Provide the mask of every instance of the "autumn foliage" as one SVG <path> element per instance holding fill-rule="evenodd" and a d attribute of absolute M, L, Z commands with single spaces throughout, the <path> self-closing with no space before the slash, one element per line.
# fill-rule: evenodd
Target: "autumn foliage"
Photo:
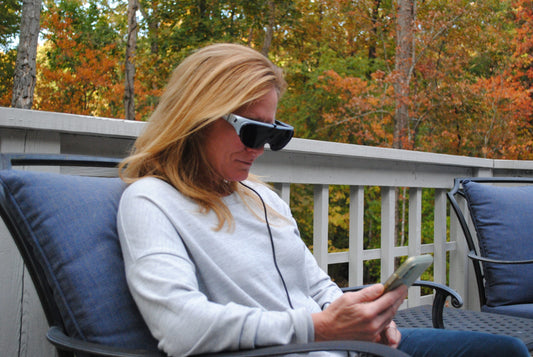
<path fill-rule="evenodd" d="M 38 61 L 38 79 L 36 89 L 35 107 L 40 110 L 65 112 L 99 116 L 115 116 L 120 113 L 123 87 L 119 80 L 120 68 L 119 63 L 120 59 L 116 43 L 96 43 L 91 40 L 91 35 L 75 30 L 81 27 L 73 13 L 62 11 L 53 4 L 50 4 L 42 19 L 42 28 L 47 30 L 44 33 L 45 43 L 40 53 L 40 61 Z"/>
<path fill-rule="evenodd" d="M 213 42 L 239 42 L 268 52 L 269 57 L 285 70 L 289 88 L 280 105 L 279 117 L 295 126 L 298 137 L 358 144 L 391 147 L 399 139 L 401 148 L 491 158 L 532 159 L 532 137 L 533 37 L 533 0 L 442 0 L 417 2 L 412 23 L 412 65 L 400 72 L 395 62 L 399 43 L 397 31 L 399 1 L 385 0 L 257 1 L 158 0 L 141 2 L 138 17 L 140 25 L 135 58 L 135 108 L 137 120 L 146 120 L 155 107 L 171 71 L 191 50 Z M 42 15 L 42 39 L 38 57 L 37 84 L 34 103 L 34 109 L 120 118 L 124 117 L 124 65 L 127 3 L 96 0 L 46 0 Z M 399 104 L 407 109 L 407 122 L 398 139 L 394 129 Z M 12 52 L 4 52 L 0 58 L 1 66 L 9 72 L 14 60 Z M 2 87 L 0 91 L 0 103 L 9 104 L 9 91 Z M 273 38 L 267 42 L 268 25 L 274 18 Z M 400 78 L 404 91 L 398 92 Z"/>

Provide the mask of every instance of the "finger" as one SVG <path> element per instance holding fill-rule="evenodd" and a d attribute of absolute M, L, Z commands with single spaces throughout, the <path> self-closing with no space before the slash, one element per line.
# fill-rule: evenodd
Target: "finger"
<path fill-rule="evenodd" d="M 383 293 L 384 289 L 382 284 L 375 284 L 370 286 L 356 292 L 350 293 L 346 293 L 351 295 L 352 303 L 356 303 L 369 302 L 373 301 L 380 297 Z"/>
<path fill-rule="evenodd" d="M 386 306 L 391 306 L 396 310 L 404 301 L 407 295 L 408 290 L 406 286 L 402 285 L 394 290 L 386 293 L 379 299 L 381 303 L 382 303 Z"/>
<path fill-rule="evenodd" d="M 376 322 L 380 323 L 384 330 L 389 325 L 394 323 L 392 320 L 401 305 L 404 301 L 404 298 L 402 292 L 399 292 L 398 296 L 393 296 L 396 294 L 391 294 L 391 296 L 385 296 L 382 298 L 380 298 L 378 309 L 381 308 L 381 311 L 378 312 L 377 320 Z M 397 289 L 403 289 L 401 287 Z M 375 302 L 378 303 L 378 301 Z"/>
<path fill-rule="evenodd" d="M 390 325 L 385 329 L 383 334 L 385 335 L 383 339 L 382 339 L 384 343 L 385 343 L 391 347 L 396 348 L 399 344 L 401 340 L 401 332 L 397 329 L 395 324 L 393 320 Z"/>
<path fill-rule="evenodd" d="M 387 293 L 384 294 L 384 296 L 390 296 L 395 298 L 396 299 L 403 299 L 407 296 L 408 292 L 408 287 L 405 285 L 403 284 L 401 285 L 395 289 L 387 292 Z"/>
<path fill-rule="evenodd" d="M 399 287 L 398 292 L 399 295 L 395 305 L 396 307 L 396 309 L 404 302 L 407 297 L 408 291 L 408 287 L 404 285 Z"/>
<path fill-rule="evenodd" d="M 398 301 L 394 302 L 394 304 L 389 306 L 381 311 L 378 315 L 379 321 L 383 324 L 383 328 L 384 327 L 389 324 L 390 324 L 397 312 L 402 303 L 401 299 Z"/>
<path fill-rule="evenodd" d="M 373 331 L 379 334 L 391 321 L 400 305 L 404 300 L 402 292 L 392 292 L 382 295 L 383 291 L 383 284 L 376 284 L 352 294 L 351 296 L 344 296 L 340 299 L 346 308 L 348 306 L 356 307 L 362 303 L 364 303 L 364 308 L 365 313 L 361 315 L 364 320 L 371 321 L 374 326 Z"/>

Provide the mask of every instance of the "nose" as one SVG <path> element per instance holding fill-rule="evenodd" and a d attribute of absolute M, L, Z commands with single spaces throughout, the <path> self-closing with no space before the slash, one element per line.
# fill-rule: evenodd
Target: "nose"
<path fill-rule="evenodd" d="M 256 148 L 245 147 L 245 150 L 254 156 L 254 159 L 258 157 L 264 153 L 264 146 L 260 146 L 262 147 Z"/>

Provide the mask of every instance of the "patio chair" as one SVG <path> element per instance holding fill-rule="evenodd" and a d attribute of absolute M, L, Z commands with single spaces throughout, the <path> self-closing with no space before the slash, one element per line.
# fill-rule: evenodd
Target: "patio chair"
<path fill-rule="evenodd" d="M 92 177 L 31 171 L 12 170 L 12 166 L 54 165 L 68 170 L 66 166 L 81 166 L 78 170 L 87 171 L 86 167 L 115 167 L 120 160 L 79 156 L 0 154 L 0 213 L 20 252 L 33 281 L 50 327 L 47 333 L 48 340 L 55 345 L 58 356 L 114 356 L 133 357 L 162 355 L 141 316 L 129 292 L 125 278 L 122 256 L 116 230 L 116 212 L 121 195 L 125 186 L 119 178 Z M 273 356 L 324 350 L 361 352 L 379 356 L 408 356 L 402 352 L 380 344 L 360 341 L 335 341 L 259 348 L 252 350 L 220 353 L 213 356 Z"/>
<path fill-rule="evenodd" d="M 481 311 L 529 318 L 533 318 L 533 216 L 533 178 L 494 177 L 486 178 L 457 178 L 451 191 L 447 195 L 453 209 L 456 214 L 469 249 L 468 256 L 472 261 L 477 284 Z M 467 209 L 464 213 L 457 197 L 465 198 Z M 467 214 L 469 214 L 473 223 L 473 230 L 467 223 Z"/>

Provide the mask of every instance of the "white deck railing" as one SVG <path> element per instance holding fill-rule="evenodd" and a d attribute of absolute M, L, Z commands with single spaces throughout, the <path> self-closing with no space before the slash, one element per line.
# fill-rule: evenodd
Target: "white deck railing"
<path fill-rule="evenodd" d="M 320 266 L 327 270 L 328 264 L 349 263 L 349 285 L 363 284 L 363 261 L 379 259 L 381 263 L 381 276 L 383 280 L 393 272 L 395 257 L 428 253 L 434 253 L 434 281 L 452 286 L 462 295 L 468 309 L 477 309 L 477 295 L 474 280 L 456 220 L 448 215 L 445 193 L 452 187 L 454 177 L 475 176 L 533 176 L 533 161 L 494 160 L 381 148 L 299 139 L 295 139 L 281 152 L 266 151 L 256 162 L 253 171 L 277 187 L 283 199 L 290 201 L 290 185 L 295 183 L 310 184 L 314 186 L 313 235 L 313 252 Z M 32 152 L 86 154 L 121 157 L 127 154 L 135 138 L 146 124 L 139 122 L 6 108 L 0 108 L 0 152 Z M 54 355 L 53 350 L 44 340 L 45 320 L 31 283 L 24 272 L 21 259 L 5 228 L 0 226 L 0 348 L 7 356 Z M 329 189 L 331 185 L 348 185 L 350 189 L 349 251 L 328 254 L 328 213 Z M 366 186 L 379 186 L 381 190 L 381 249 L 363 249 L 363 227 L 364 191 Z M 396 196 L 395 191 L 397 187 L 409 190 L 408 219 L 409 245 L 395 247 L 395 216 Z M 421 244 L 422 218 L 422 189 L 435 188 L 434 235 L 432 244 Z M 430 303 L 432 296 L 421 296 L 417 288 L 412 288 L 405 306 L 413 306 Z"/>

